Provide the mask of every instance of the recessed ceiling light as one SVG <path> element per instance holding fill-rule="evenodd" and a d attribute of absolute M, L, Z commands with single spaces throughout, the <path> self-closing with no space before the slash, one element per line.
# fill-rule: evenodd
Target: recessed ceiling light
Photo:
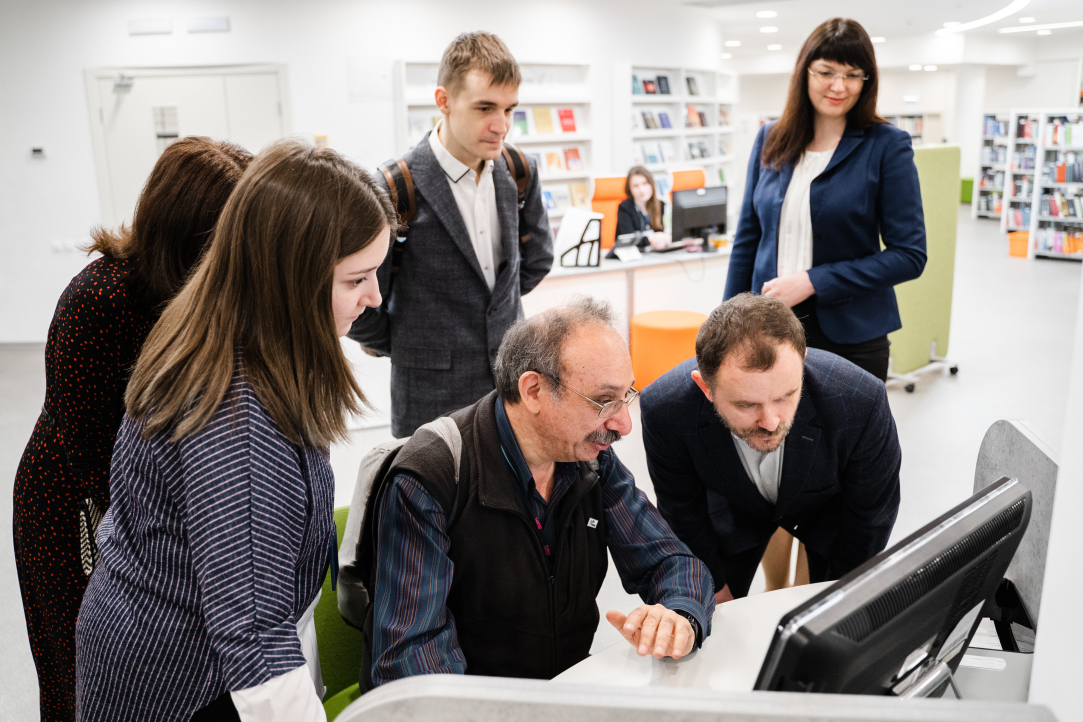
<path fill-rule="evenodd" d="M 767 50 L 774 51 L 781 50 L 783 45 L 779 44 L 771 44 L 767 46 Z"/>
<path fill-rule="evenodd" d="M 741 46 L 741 41 L 737 40 L 728 40 L 723 43 L 727 47 L 737 47 Z"/>
<path fill-rule="evenodd" d="M 959 27 L 963 23 L 956 21 L 949 21 L 943 23 L 943 27 L 948 28 Z"/>
<path fill-rule="evenodd" d="M 1022 17 L 1018 19 L 1018 22 L 1026 24 L 1036 22 L 1036 17 Z"/>
<path fill-rule="evenodd" d="M 732 59 L 734 54 L 726 52 L 728 53 L 721 53 L 720 55 L 721 59 L 726 60 Z"/>
<path fill-rule="evenodd" d="M 761 18 L 772 18 L 777 17 L 777 12 L 768 10 L 766 11 L 760 11 L 756 13 L 756 17 Z"/>
<path fill-rule="evenodd" d="M 935 65 L 925 65 L 923 69 L 928 72 L 932 72 L 937 70 L 937 66 Z"/>
<path fill-rule="evenodd" d="M 876 36 L 871 38 L 871 42 L 875 44 L 882 43 L 886 42 L 886 37 L 878 36 Z"/>
<path fill-rule="evenodd" d="M 778 28 L 771 26 L 766 26 L 759 29 L 761 33 L 773 33 L 778 32 Z"/>
<path fill-rule="evenodd" d="M 1046 29 L 1041 29 L 1043 30 L 1039 30 L 1035 33 L 1038 35 L 1043 35 L 1043 36 L 1052 34 L 1052 30 Z"/>
<path fill-rule="evenodd" d="M 909 70 L 914 71 L 918 71 L 922 70 L 923 66 L 920 64 L 913 64 L 909 65 Z"/>

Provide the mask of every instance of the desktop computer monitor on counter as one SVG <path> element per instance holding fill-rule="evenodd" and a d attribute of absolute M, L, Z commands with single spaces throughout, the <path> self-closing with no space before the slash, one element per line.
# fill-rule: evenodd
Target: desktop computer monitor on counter
<path fill-rule="evenodd" d="M 699 237 L 704 239 L 704 251 L 714 251 L 714 247 L 706 241 L 711 232 L 725 233 L 727 220 L 727 186 L 717 186 L 694 189 L 672 191 L 671 239 L 675 243 L 690 237 Z"/>
<path fill-rule="evenodd" d="M 764 690 L 910 696 L 928 696 L 947 688 L 978 625 L 984 604 L 993 596 L 1025 532 L 1031 515 L 1032 493 L 1017 480 L 1004 477 L 856 569 L 780 620 L 754 688 Z"/>

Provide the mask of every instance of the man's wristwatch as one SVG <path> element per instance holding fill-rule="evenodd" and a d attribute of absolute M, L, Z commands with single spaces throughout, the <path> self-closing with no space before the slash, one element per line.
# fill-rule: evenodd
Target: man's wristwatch
<path fill-rule="evenodd" d="M 693 650 L 699 648 L 702 643 L 702 631 L 698 622 L 691 613 L 681 610 L 674 610 L 675 613 L 688 620 L 692 627 L 695 635 L 695 640 Z"/>

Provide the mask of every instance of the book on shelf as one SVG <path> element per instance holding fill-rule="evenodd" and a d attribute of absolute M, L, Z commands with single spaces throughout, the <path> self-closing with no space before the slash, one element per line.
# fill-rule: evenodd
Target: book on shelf
<path fill-rule="evenodd" d="M 552 194 L 554 210 L 564 210 L 572 205 L 570 190 L 568 184 L 559 184 L 551 186 L 549 189 Z"/>
<path fill-rule="evenodd" d="M 563 151 L 567 170 L 572 171 L 581 171 L 585 168 L 578 148 L 565 148 Z"/>
<path fill-rule="evenodd" d="M 562 132 L 567 133 L 574 133 L 577 129 L 574 109 L 568 108 L 558 109 L 558 115 Z"/>
<path fill-rule="evenodd" d="M 672 184 L 668 174 L 662 174 L 655 177 L 656 192 L 658 193 L 659 197 L 669 200 L 669 195 L 672 188 Z"/>
<path fill-rule="evenodd" d="M 1049 118 L 1045 127 L 1045 133 L 1044 142 L 1046 146 L 1083 146 L 1083 115 L 1075 114 L 1071 117 L 1063 116 Z"/>
<path fill-rule="evenodd" d="M 527 151 L 526 154 L 529 159 L 534 161 L 536 168 L 541 169 L 544 167 L 542 157 L 540 153 L 536 152 Z"/>
<path fill-rule="evenodd" d="M 642 111 L 642 115 L 644 123 L 644 127 L 647 129 L 657 129 L 658 125 L 654 115 L 653 111 Z"/>
<path fill-rule="evenodd" d="M 534 107 L 533 112 L 534 123 L 536 133 L 541 134 L 553 134 L 555 131 L 552 116 L 552 109 L 549 107 Z"/>
<path fill-rule="evenodd" d="M 634 109 L 631 113 L 631 128 L 633 131 L 638 130 L 642 128 L 640 121 L 640 116 Z"/>
<path fill-rule="evenodd" d="M 718 173 L 720 185 L 726 185 L 726 179 L 724 171 L 720 166 Z"/>
<path fill-rule="evenodd" d="M 1057 152 L 1055 160 L 1048 160 L 1042 164 L 1042 180 L 1043 184 L 1060 183 L 1083 183 L 1083 152 Z"/>
<path fill-rule="evenodd" d="M 700 123 L 700 127 L 708 127 L 708 123 L 706 118 L 706 114 L 702 111 L 696 111 L 699 117 Z"/>
<path fill-rule="evenodd" d="M 1083 231 L 1067 231 L 1051 228 L 1039 228 L 1036 234 L 1035 250 L 1063 254 L 1083 254 Z"/>
<path fill-rule="evenodd" d="M 559 152 L 553 151 L 546 153 L 546 170 L 551 173 L 560 172 L 567 170 L 564 164 L 563 155 Z"/>
<path fill-rule="evenodd" d="M 527 114 L 525 110 L 513 110 L 512 132 L 512 136 L 521 136 L 530 134 L 529 127 L 527 118 Z"/>
<path fill-rule="evenodd" d="M 983 146 L 980 153 L 980 163 L 984 166 L 990 166 L 1000 164 L 1006 164 L 1007 160 L 1007 146 Z"/>
<path fill-rule="evenodd" d="M 667 95 L 671 94 L 669 80 L 668 76 L 664 75 L 659 75 L 656 79 L 657 88 L 659 94 Z"/>
<path fill-rule="evenodd" d="M 632 148 L 632 161 L 633 165 L 643 165 L 645 162 L 642 145 L 633 143 Z"/>
<path fill-rule="evenodd" d="M 697 159 L 701 157 L 700 151 L 697 143 L 693 141 L 687 142 L 689 158 L 692 159 Z"/>
<path fill-rule="evenodd" d="M 672 143 L 669 141 L 661 141 L 658 143 L 659 155 L 662 163 L 671 163 L 678 160 L 674 151 Z"/>
<path fill-rule="evenodd" d="M 661 128 L 666 129 L 672 128 L 672 126 L 668 113 L 664 111 L 660 111 L 658 115 L 658 120 Z"/>
<path fill-rule="evenodd" d="M 686 123 L 686 127 L 693 128 L 703 127 L 702 126 L 700 115 L 694 106 L 690 105 L 686 107 L 687 118 Z"/>
<path fill-rule="evenodd" d="M 693 96 L 698 96 L 699 94 L 697 78 L 693 76 L 686 76 L 686 84 L 688 95 Z"/>
<path fill-rule="evenodd" d="M 1026 116 L 1019 116 L 1017 119 L 1015 137 L 1016 141 L 1031 140 L 1036 140 L 1037 138 L 1039 124 L 1037 119 Z"/>
<path fill-rule="evenodd" d="M 718 123 L 719 127 L 729 127 L 729 122 L 728 113 L 726 109 L 720 107 L 719 112 Z"/>
<path fill-rule="evenodd" d="M 1007 120 L 999 120 L 992 116 L 986 116 L 984 120 L 984 135 L 987 137 L 1006 137 L 1008 134 L 1008 126 L 1009 124 Z"/>
<path fill-rule="evenodd" d="M 638 76 L 633 74 L 632 77 L 632 91 L 633 95 L 640 95 L 644 94 L 644 90 L 643 85 Z"/>
<path fill-rule="evenodd" d="M 542 189 L 543 202 L 547 211 L 551 211 L 556 209 L 556 206 L 553 191 L 548 189 Z"/>
<path fill-rule="evenodd" d="M 648 79 L 643 79 L 643 85 L 645 94 L 657 94 L 657 86 L 655 81 Z"/>
<path fill-rule="evenodd" d="M 577 207 L 584 207 L 590 205 L 590 200 L 588 196 L 588 185 L 584 182 L 569 183 L 569 190 L 572 206 Z"/>
<path fill-rule="evenodd" d="M 730 155 L 730 151 L 728 143 L 724 140 L 719 139 L 719 155 L 726 156 Z"/>
<path fill-rule="evenodd" d="M 699 140 L 697 144 L 699 148 L 701 154 L 700 158 L 710 158 L 711 156 L 709 149 L 705 140 Z"/>
<path fill-rule="evenodd" d="M 656 165 L 661 162 L 657 143 L 643 143 L 642 145 L 643 157 L 645 164 L 652 165 Z"/>

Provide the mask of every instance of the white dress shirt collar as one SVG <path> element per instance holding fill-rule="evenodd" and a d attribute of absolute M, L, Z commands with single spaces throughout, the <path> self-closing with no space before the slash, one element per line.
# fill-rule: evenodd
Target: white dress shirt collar
<path fill-rule="evenodd" d="M 442 119 L 429 135 L 429 144 L 439 164 L 452 183 L 458 183 L 471 172 L 477 173 L 475 169 L 463 163 L 452 155 L 443 145 L 439 137 L 439 129 L 442 124 Z M 481 173 L 491 173 L 495 161 L 485 161 Z M 473 181 L 474 176 L 470 176 Z"/>

